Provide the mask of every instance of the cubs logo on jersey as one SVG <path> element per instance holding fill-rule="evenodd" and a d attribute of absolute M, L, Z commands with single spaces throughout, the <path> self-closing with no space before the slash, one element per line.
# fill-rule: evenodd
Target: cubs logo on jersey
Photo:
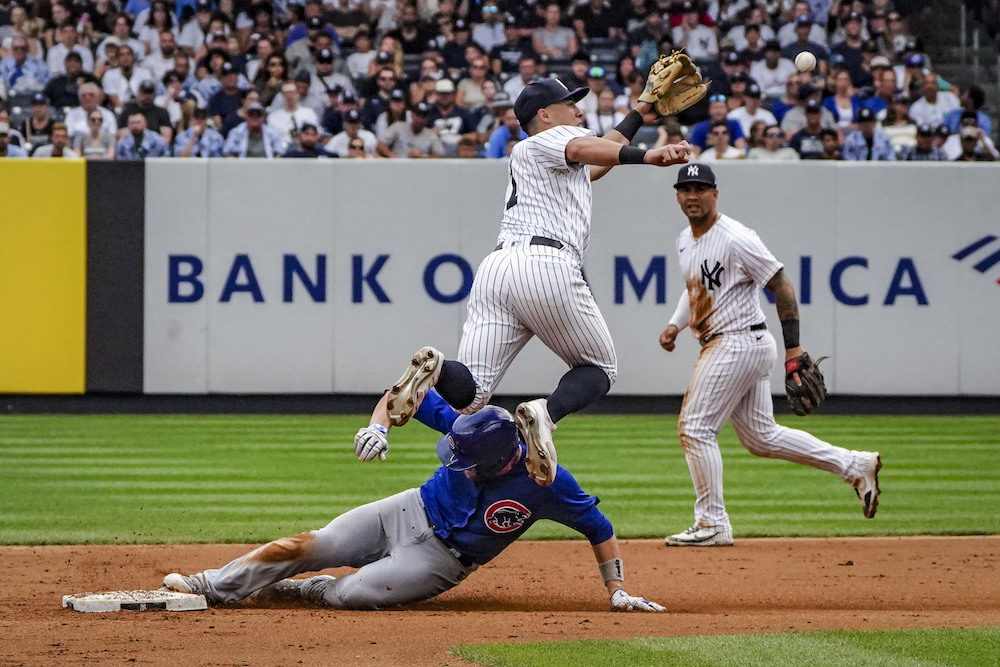
<path fill-rule="evenodd" d="M 492 503 L 487 509 L 484 515 L 484 522 L 491 531 L 501 534 L 512 532 L 517 530 L 523 526 L 532 513 L 522 504 L 510 498 Z"/>

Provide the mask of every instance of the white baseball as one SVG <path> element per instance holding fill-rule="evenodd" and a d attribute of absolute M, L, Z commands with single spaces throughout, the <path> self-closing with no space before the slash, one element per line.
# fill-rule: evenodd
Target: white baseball
<path fill-rule="evenodd" d="M 799 72 L 808 72 L 813 70 L 817 63 L 815 56 L 810 51 L 801 51 L 795 58 L 794 63 Z"/>

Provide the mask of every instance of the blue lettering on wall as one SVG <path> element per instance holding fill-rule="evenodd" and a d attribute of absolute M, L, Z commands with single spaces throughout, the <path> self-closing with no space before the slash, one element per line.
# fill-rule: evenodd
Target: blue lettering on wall
<path fill-rule="evenodd" d="M 662 304 L 666 303 L 666 256 L 653 256 L 644 274 L 640 280 L 627 256 L 615 256 L 614 261 L 614 304 L 623 304 L 626 280 L 636 295 L 637 300 L 641 302 L 646 291 L 655 279 L 655 304 Z"/>
<path fill-rule="evenodd" d="M 869 298 L 867 294 L 862 296 L 852 296 L 846 293 L 842 286 L 842 275 L 849 267 L 858 266 L 868 268 L 868 259 L 861 257 L 854 256 L 844 258 L 835 263 L 831 271 L 830 278 L 830 287 L 834 296 L 838 301 L 847 305 L 858 306 L 867 304 Z"/>
<path fill-rule="evenodd" d="M 885 299 L 884 305 L 893 305 L 899 296 L 914 296 L 918 305 L 928 305 L 928 300 L 916 270 L 915 264 L 912 258 L 905 257 L 900 259 Z M 903 284 L 906 279 L 907 285 Z"/>
<path fill-rule="evenodd" d="M 474 272 L 470 264 L 461 256 L 454 254 L 444 254 L 433 257 L 424 270 L 423 281 L 425 290 L 432 299 L 440 303 L 455 303 L 467 297 L 470 292 L 474 276 Z M 462 283 L 457 291 L 451 294 L 444 294 L 436 286 L 435 278 L 437 269 L 445 264 L 454 264 L 462 274 Z"/>
<path fill-rule="evenodd" d="M 297 276 L 305 289 L 315 303 L 326 303 L 326 255 L 320 254 L 316 255 L 316 277 L 315 282 L 311 281 L 309 275 L 296 256 L 292 254 L 284 254 L 283 259 L 283 301 L 290 304 L 294 301 L 293 289 L 294 285 L 293 277 Z"/>
<path fill-rule="evenodd" d="M 383 254 L 378 256 L 368 272 L 364 272 L 364 259 L 362 255 L 352 255 L 352 303 L 363 303 L 363 291 L 365 284 L 370 289 L 379 303 L 388 303 L 392 302 L 377 281 L 377 274 L 383 268 L 390 255 Z"/>
<path fill-rule="evenodd" d="M 204 268 L 203 263 L 198 257 L 191 255 L 168 255 L 168 303 L 194 303 L 200 301 L 204 294 L 204 284 L 198 279 Z M 182 285 L 188 285 L 188 289 L 182 290 Z"/>
<path fill-rule="evenodd" d="M 220 296 L 220 302 L 229 302 L 232 298 L 233 294 L 237 292 L 245 292 L 250 293 L 255 303 L 264 303 L 264 297 L 248 254 L 236 254 Z M 244 281 L 240 281 L 241 274 L 245 275 Z"/>

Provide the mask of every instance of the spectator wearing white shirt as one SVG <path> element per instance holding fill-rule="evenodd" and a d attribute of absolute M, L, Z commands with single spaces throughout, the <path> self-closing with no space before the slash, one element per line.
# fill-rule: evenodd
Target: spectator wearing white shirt
<path fill-rule="evenodd" d="M 673 28 L 672 34 L 674 46 L 678 49 L 683 49 L 694 60 L 708 60 L 717 58 L 719 49 L 715 31 L 700 23 L 700 13 L 698 5 L 692 0 L 685 0 L 681 8 L 682 15 L 680 24 Z"/>
<path fill-rule="evenodd" d="M 88 48 L 78 43 L 78 33 L 75 23 L 68 22 L 57 28 L 58 42 L 49 49 L 46 60 L 50 76 L 58 76 L 66 73 L 65 64 L 65 57 L 71 51 L 80 55 L 83 71 L 92 72 L 94 68 L 94 57 Z"/>
<path fill-rule="evenodd" d="M 779 98 L 784 94 L 788 78 L 796 73 L 797 69 L 792 61 L 781 57 L 781 48 L 777 40 L 771 40 L 764 45 L 764 59 L 751 64 L 749 72 L 750 77 L 759 85 L 765 98 L 775 99 Z"/>
<path fill-rule="evenodd" d="M 267 122 L 270 127 L 277 132 L 285 147 L 296 141 L 299 129 L 306 122 L 318 127 L 318 118 L 316 112 L 308 107 L 300 106 L 300 98 L 298 88 L 294 81 L 282 83 L 280 94 L 283 100 L 283 108 L 272 112 L 268 116 Z"/>
<path fill-rule="evenodd" d="M 118 50 L 118 67 L 108 70 L 102 78 L 102 86 L 115 107 L 121 107 L 134 98 L 142 82 L 152 79 L 152 73 L 146 69 L 136 65 L 136 55 L 132 47 L 127 44 L 122 44 Z"/>
<path fill-rule="evenodd" d="M 909 111 L 909 116 L 918 124 L 928 124 L 934 127 L 943 124 L 945 115 L 952 110 L 961 108 L 961 103 L 957 96 L 949 91 L 943 91 L 939 89 L 938 75 L 933 72 L 928 72 L 923 75 L 921 86 L 921 92 L 923 96 L 912 104 Z"/>
<path fill-rule="evenodd" d="M 744 106 L 734 109 L 727 114 L 727 119 L 738 121 L 745 137 L 749 137 L 751 125 L 756 121 L 764 121 L 767 126 L 776 125 L 777 121 L 774 115 L 769 111 L 761 106 L 762 91 L 756 83 L 749 83 L 744 94 Z"/>

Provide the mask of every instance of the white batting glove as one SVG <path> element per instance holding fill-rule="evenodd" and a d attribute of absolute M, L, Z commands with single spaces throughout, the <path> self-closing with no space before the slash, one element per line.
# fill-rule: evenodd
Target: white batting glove
<path fill-rule="evenodd" d="M 387 435 L 389 430 L 381 424 L 374 423 L 359 430 L 354 439 L 355 445 L 355 453 L 358 460 L 364 462 L 370 461 L 377 457 L 382 461 L 386 461 L 388 446 Z"/>
<path fill-rule="evenodd" d="M 656 603 L 640 597 L 631 596 L 623 589 L 617 589 L 611 596 L 611 603 L 613 611 L 618 611 L 629 612 L 633 611 L 654 612 L 661 612 L 666 611 L 664 607 Z"/>

